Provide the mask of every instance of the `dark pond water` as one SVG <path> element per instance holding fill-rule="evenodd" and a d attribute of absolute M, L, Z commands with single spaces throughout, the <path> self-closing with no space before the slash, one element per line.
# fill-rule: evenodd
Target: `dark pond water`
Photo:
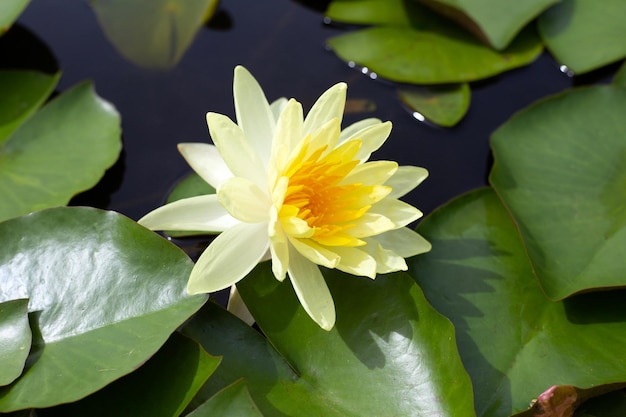
<path fill-rule="evenodd" d="M 74 202 L 118 211 L 134 219 L 162 204 L 168 191 L 191 170 L 176 150 L 176 143 L 209 141 L 204 115 L 208 110 L 234 116 L 232 100 L 232 72 L 235 65 L 243 64 L 256 76 L 271 100 L 280 96 L 296 97 L 308 108 L 322 91 L 339 81 L 349 82 L 348 97 L 354 110 L 345 117 L 345 124 L 367 117 L 393 121 L 394 129 L 388 142 L 374 155 L 374 159 L 392 159 L 401 163 L 427 167 L 431 177 L 408 196 L 407 200 L 427 213 L 459 194 L 486 184 L 490 164 L 489 135 L 515 112 L 540 98 L 571 86 L 575 81 L 560 71 L 557 63 L 546 53 L 531 65 L 473 85 L 472 103 L 468 114 L 458 126 L 448 129 L 434 127 L 417 121 L 401 106 L 392 84 L 379 79 L 375 80 L 348 66 L 324 47 L 326 39 L 347 29 L 323 24 L 323 15 L 312 7 L 288 0 L 222 0 L 218 13 L 209 26 L 202 29 L 178 66 L 170 71 L 157 71 L 138 68 L 122 58 L 104 36 L 88 4 L 75 0 L 33 0 L 16 27 L 5 38 L 3 47 L 18 38 L 20 46 L 2 57 L 2 66 L 36 66 L 54 68 L 54 58 L 64 73 L 57 90 L 61 92 L 86 79 L 93 79 L 98 93 L 116 106 L 122 116 L 124 151 L 122 157 L 95 189 L 76 198 Z M 587 82 L 601 79 L 605 74 L 587 76 Z"/>

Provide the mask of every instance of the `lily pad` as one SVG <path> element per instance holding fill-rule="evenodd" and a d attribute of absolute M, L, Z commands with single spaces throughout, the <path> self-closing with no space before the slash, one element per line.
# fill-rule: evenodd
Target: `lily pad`
<path fill-rule="evenodd" d="M 626 87 L 626 63 L 625 63 L 621 65 L 621 66 L 614 77 L 613 80 L 612 84 L 614 85 Z"/>
<path fill-rule="evenodd" d="M 301 306 L 288 280 L 280 284 L 274 277 L 267 262 L 256 267 L 251 274 L 237 285 L 242 297 L 267 339 L 219 308 L 210 304 L 185 327 L 184 332 L 199 341 L 210 353 L 223 356 L 222 362 L 201 398 L 206 399 L 241 378 L 245 378 L 251 397 L 265 415 L 332 416 L 400 415 L 474 416 L 470 383 L 459 359 L 451 325 L 426 302 L 421 291 L 407 274 L 402 273 L 380 276 L 375 280 L 327 270 L 323 272 L 336 304 L 337 320 L 335 327 L 328 333 L 311 320 Z"/>
<path fill-rule="evenodd" d="M 459 350 L 464 364 L 473 381 L 477 416 L 501 417 L 525 410 L 533 399 L 553 385 L 569 385 L 583 389 L 626 381 L 626 361 L 622 350 L 626 342 L 626 305 L 623 301 L 624 293 L 619 291 L 590 293 L 555 302 L 548 300 L 536 280 L 514 223 L 492 189 L 486 188 L 466 194 L 432 213 L 419 224 L 418 231 L 433 244 L 433 251 L 410 259 L 410 271 L 434 307 L 454 322 Z"/>
<path fill-rule="evenodd" d="M 177 327 L 197 310 L 207 299 L 203 296 L 188 297 L 185 286 L 193 264 L 184 253 L 166 240 L 119 214 L 87 208 L 58 207 L 0 223 L 0 239 L 3 243 L 0 253 L 0 302 L 20 298 L 29 298 L 33 344 L 24 373 L 10 385 L 0 389 L 0 412 L 31 408 L 41 408 L 81 399 L 135 369 L 155 353 Z"/>
<path fill-rule="evenodd" d="M 187 416 L 191 417 L 236 416 L 241 417 L 262 417 L 263 415 L 253 401 L 247 388 L 244 380 L 239 380 L 220 391 Z"/>
<path fill-rule="evenodd" d="M 469 107 L 471 94 L 469 85 L 466 83 L 461 84 L 441 86 L 420 86 L 399 88 L 398 93 L 402 101 L 411 109 L 418 112 L 430 121 L 441 126 L 448 127 L 456 125 L 463 117 L 466 113 Z"/>
<path fill-rule="evenodd" d="M 626 89 L 620 87 L 598 86 L 575 90 L 546 99 L 517 114 L 493 134 L 492 141 L 495 163 L 490 176 L 490 181 L 516 220 L 534 269 L 548 297 L 557 300 L 586 290 L 626 286 L 626 193 L 626 118 Z"/>
<path fill-rule="evenodd" d="M 369 25 L 394 25 L 409 26 L 417 24 L 422 21 L 425 9 L 415 2 L 404 0 L 332 0 L 328 6 L 324 14 L 332 20 L 345 23 Z"/>
<path fill-rule="evenodd" d="M 526 0 L 522 1 L 514 0 L 419 0 L 420 2 L 457 21 L 496 49 L 501 50 L 507 47 L 518 33 L 528 24 L 538 16 L 547 8 L 561 0 Z"/>
<path fill-rule="evenodd" d="M 2 0 L 0 3 L 0 35 L 7 31 L 12 24 L 19 16 L 26 7 L 29 4 L 30 0 Z"/>
<path fill-rule="evenodd" d="M 394 26 L 386 27 L 382 26 L 359 30 L 329 39 L 328 43 L 341 59 L 363 66 L 383 77 L 393 81 L 420 84 L 441 84 L 473 81 L 490 77 L 508 70 L 529 64 L 542 52 L 543 47 L 538 37 L 532 28 L 523 31 L 506 50 L 498 52 L 470 37 L 460 28 L 449 25 L 438 25 L 427 30 L 420 30 L 409 27 Z"/>
<path fill-rule="evenodd" d="M 30 349 L 32 337 L 28 321 L 28 299 L 18 299 L 0 303 L 0 386 L 7 385 L 12 382 L 22 373 L 26 359 Z"/>
<path fill-rule="evenodd" d="M 538 20 L 539 31 L 547 48 L 560 63 L 564 65 L 575 74 L 585 73 L 626 57 L 626 3 L 622 0 L 563 0 L 543 13 Z"/>
<path fill-rule="evenodd" d="M 218 0 L 141 0 L 137 1 L 117 0 L 91 0 L 91 5 L 106 36 L 122 56 L 131 62 L 141 67 L 166 69 L 174 67 L 180 60 L 192 42 L 197 32 L 212 15 L 217 7 Z"/>
<path fill-rule="evenodd" d="M 11 95 L 0 97 L 0 110 L 12 109 L 0 127 L 0 135 L 5 135 L 0 151 L 0 221 L 49 207 L 67 204 L 72 196 L 95 185 L 106 171 L 117 159 L 121 148 L 119 115 L 111 105 L 96 95 L 91 84 L 85 83 L 71 89 L 49 103 L 36 113 L 32 114 L 36 106 L 46 98 L 56 77 L 51 78 L 30 73 L 1 72 L 0 77 L 0 86 L 15 81 L 23 81 L 23 89 L 10 89 Z M 15 111 L 13 105 L 22 99 L 24 104 L 20 111 Z"/>
<path fill-rule="evenodd" d="M 58 417 L 74 416 L 107 417 L 111 416 L 120 417 L 178 417 L 204 383 L 219 365 L 220 359 L 207 354 L 201 346 L 178 333 L 174 333 L 163 347 L 145 364 L 136 371 L 116 381 L 92 395 L 78 402 L 40 411 L 41 417 Z"/>

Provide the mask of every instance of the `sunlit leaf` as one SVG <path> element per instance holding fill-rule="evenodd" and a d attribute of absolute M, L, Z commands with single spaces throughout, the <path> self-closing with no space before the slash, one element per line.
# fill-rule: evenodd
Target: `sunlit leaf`
<path fill-rule="evenodd" d="M 28 299 L 18 299 L 0 303 L 0 386 L 7 385 L 12 382 L 22 373 L 26 359 L 30 349 L 32 337 L 28 321 Z"/>
<path fill-rule="evenodd" d="M 90 0 L 91 5 L 106 36 L 119 52 L 123 56 L 131 62 L 142 67 L 167 69 L 176 65 L 192 42 L 197 32 L 203 24 L 213 13 L 219 0 Z"/>
<path fill-rule="evenodd" d="M 251 397 L 244 380 L 239 380 L 220 391 L 187 416 L 190 417 L 235 416 L 240 417 L 262 417 L 263 415 L 258 408 Z"/>
<path fill-rule="evenodd" d="M 0 73 L 0 79 L 25 81 L 23 90 L 11 90 L 24 96 L 24 112 L 12 112 L 0 134 L 10 134 L 0 149 L 0 221 L 44 208 L 67 204 L 72 196 L 95 185 L 106 171 L 117 159 L 121 148 L 119 115 L 111 105 L 96 95 L 91 84 L 82 84 L 66 92 L 53 100 L 36 113 L 29 117 L 37 103 L 42 102 L 53 80 L 28 73 L 17 75 L 13 72 Z M 19 99 L 11 96 L 0 95 L 0 109 L 6 109 Z M 14 124 L 20 121 L 24 122 L 17 129 Z"/>
<path fill-rule="evenodd" d="M 426 302 L 420 290 L 409 276 L 403 273 L 379 276 L 376 280 L 325 270 L 324 274 L 336 304 L 337 322 L 331 331 L 322 330 L 303 310 L 288 280 L 280 284 L 273 276 L 268 262 L 258 266 L 238 287 L 243 299 L 266 336 L 267 340 L 242 322 L 209 304 L 202 315 L 195 316 L 184 332 L 200 341 L 210 354 L 223 355 L 223 361 L 201 396 L 204 400 L 239 379 L 245 378 L 251 397 L 265 415 L 331 416 L 398 415 L 474 416 L 471 387 L 459 359 L 451 325 Z"/>
<path fill-rule="evenodd" d="M 457 21 L 498 50 L 506 48 L 520 31 L 543 11 L 551 5 L 561 0 L 427 0 L 418 0 L 421 2 Z"/>
<path fill-rule="evenodd" d="M 219 365 L 220 359 L 207 354 L 197 343 L 175 332 L 167 342 L 149 361 L 136 371 L 116 381 L 92 395 L 78 402 L 40 411 L 40 417 L 59 417 L 74 416 L 107 417 L 111 416 L 120 417 L 179 417 L 199 389 Z"/>
<path fill-rule="evenodd" d="M 26 7 L 31 0 L 2 0 L 0 3 L 0 35 L 2 35 L 12 24 L 19 16 Z"/>
<path fill-rule="evenodd" d="M 397 26 L 368 28 L 337 36 L 328 41 L 331 47 L 341 59 L 363 66 L 383 77 L 393 81 L 426 84 L 456 83 L 483 79 L 511 69 L 529 64 L 542 52 L 542 44 L 532 28 L 522 32 L 506 50 L 498 52 L 467 35 L 464 31 L 452 24 L 426 30 L 417 30 L 413 28 Z"/>
<path fill-rule="evenodd" d="M 371 24 L 386 25 L 400 25 L 409 26 L 417 23 L 421 21 L 423 14 L 423 9 L 415 2 L 403 0 L 334 0 L 330 2 L 325 13 L 331 20 L 345 23 L 371 25 Z"/>
<path fill-rule="evenodd" d="M 626 381 L 626 359 L 622 353 L 626 341 L 626 307 L 623 291 L 590 293 L 555 302 L 548 300 L 536 280 L 514 223 L 492 189 L 482 189 L 460 197 L 425 218 L 417 230 L 433 244 L 432 252 L 410 259 L 410 271 L 434 307 L 454 322 L 459 350 L 464 364 L 473 381 L 477 416 L 501 417 L 525 410 L 533 399 L 553 385 L 571 385 L 582 389 Z"/>
<path fill-rule="evenodd" d="M 542 14 L 539 20 L 539 30 L 546 46 L 558 61 L 576 74 L 587 72 L 626 57 L 626 3 L 622 0 L 563 0 Z"/>
<path fill-rule="evenodd" d="M 418 112 L 430 121 L 436 124 L 447 127 L 453 126 L 461 120 L 469 108 L 471 92 L 468 83 L 462 83 L 464 84 L 440 86 L 430 86 L 424 87 L 420 86 L 399 88 L 398 93 L 402 101 L 411 109 Z"/>
<path fill-rule="evenodd" d="M 187 296 L 185 286 L 193 264 L 183 252 L 159 236 L 117 213 L 85 208 L 60 207 L 46 210 L 0 223 L 0 239 L 3 243 L 0 255 L 0 301 L 29 297 L 33 345 L 23 375 L 10 385 L 0 390 L 0 412 L 29 408 L 47 407 L 80 399 L 135 369 L 157 351 L 175 329 L 205 302 L 206 296 Z"/>
<path fill-rule="evenodd" d="M 626 176 L 626 89 L 619 87 L 599 86 L 575 90 L 546 99 L 517 114 L 493 134 L 492 141 L 495 162 L 490 181 L 516 220 L 534 269 L 547 295 L 555 300 L 589 289 L 626 286 Z"/>

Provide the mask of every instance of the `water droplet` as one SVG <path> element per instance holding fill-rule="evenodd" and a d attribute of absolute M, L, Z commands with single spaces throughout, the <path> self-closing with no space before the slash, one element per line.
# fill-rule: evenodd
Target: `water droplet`
<path fill-rule="evenodd" d="M 563 73 L 565 74 L 569 77 L 573 77 L 574 76 L 574 72 L 571 70 L 565 65 L 560 65 L 559 70 Z"/>

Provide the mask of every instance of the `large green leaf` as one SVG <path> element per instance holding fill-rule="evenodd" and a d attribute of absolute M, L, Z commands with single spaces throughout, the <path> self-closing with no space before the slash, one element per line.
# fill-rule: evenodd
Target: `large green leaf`
<path fill-rule="evenodd" d="M 626 343 L 626 305 L 621 292 L 600 292 L 581 295 L 557 302 L 547 299 L 536 281 L 515 225 L 492 189 L 482 189 L 458 198 L 425 218 L 418 228 L 419 232 L 433 244 L 433 251 L 410 260 L 410 271 L 434 307 L 454 322 L 461 358 L 474 384 L 476 411 L 479 416 L 501 417 L 524 410 L 533 399 L 553 385 L 569 385 L 584 388 L 626 381 L 626 357 L 622 354 Z"/>
<path fill-rule="evenodd" d="M 587 72 L 626 57 L 626 2 L 622 0 L 562 0 L 539 17 L 539 31 L 549 51 L 555 56 L 558 61 L 576 74 Z"/>
<path fill-rule="evenodd" d="M 26 7 L 31 0 L 2 0 L 0 3 L 0 35 L 2 35 L 12 24 L 19 16 Z"/>
<path fill-rule="evenodd" d="M 441 126 L 450 127 L 455 125 L 461 120 L 468 110 L 470 103 L 470 86 L 466 83 L 461 84 L 440 86 L 425 86 L 403 87 L 398 89 L 398 93 L 402 101 L 411 109 L 416 111 L 430 121 Z"/>
<path fill-rule="evenodd" d="M 2 95 L 0 95 L 0 146 L 4 143 L 15 130 L 42 105 L 52 92 L 60 77 L 60 73 L 55 76 L 32 71 L 6 71 L 0 71 L 0 91 L 2 91 Z"/>
<path fill-rule="evenodd" d="M 419 1 L 448 16 L 459 22 L 495 48 L 499 50 L 506 48 L 517 34 L 531 21 L 547 8 L 561 0 L 428 0 L 419 0 Z"/>
<path fill-rule="evenodd" d="M 235 416 L 240 417 L 261 417 L 263 416 L 251 397 L 244 380 L 239 380 L 220 391 L 187 416 L 191 417 Z"/>
<path fill-rule="evenodd" d="M 90 0 L 93 9 L 106 36 L 119 52 L 123 56 L 131 62 L 142 67 L 167 69 L 176 65 L 192 42 L 197 32 L 203 24 L 213 13 L 219 0 Z"/>
<path fill-rule="evenodd" d="M 4 73 L 0 77 L 32 81 L 24 84 L 23 97 L 26 111 L 9 119 L 26 121 L 14 131 L 11 120 L 4 127 L 12 132 L 0 148 L 0 221 L 44 208 L 67 204 L 72 196 L 95 185 L 117 158 L 121 148 L 119 115 L 111 105 L 98 97 L 90 84 L 82 84 L 62 94 L 29 118 L 27 113 L 31 113 L 36 102 L 41 102 L 42 96 L 50 87 L 50 80 L 29 74 Z M 0 109 L 5 109 L 16 100 L 11 97 L 0 97 Z"/>
<path fill-rule="evenodd" d="M 188 297 L 185 287 L 192 264 L 183 252 L 159 236 L 117 213 L 85 208 L 60 207 L 46 210 L 0 223 L 0 239 L 3 243 L 0 253 L 0 301 L 29 297 L 33 346 L 23 374 L 12 384 L 0 390 L 0 411 L 45 407 L 77 400 L 99 389 L 136 368 L 157 351 L 175 329 L 205 302 L 205 296 Z"/>
<path fill-rule="evenodd" d="M 120 417 L 178 417 L 200 388 L 219 365 L 220 359 L 207 354 L 199 344 L 175 332 L 167 342 L 149 361 L 136 371 L 116 381 L 92 395 L 78 402 L 40 411 L 40 417 L 65 417 L 72 416 L 107 417 L 111 416 Z"/>
<path fill-rule="evenodd" d="M 12 382 L 22 373 L 26 359 L 28 355 L 31 344 L 32 337 L 28 321 L 28 299 L 18 299 L 0 303 L 0 386 L 7 385 Z"/>
<path fill-rule="evenodd" d="M 470 37 L 461 29 L 451 24 L 434 26 L 425 31 L 403 26 L 377 27 L 359 30 L 332 38 L 328 42 L 337 55 L 346 61 L 351 61 L 366 67 L 383 77 L 394 81 L 424 84 L 456 83 L 483 79 L 511 69 L 529 64 L 542 52 L 542 44 L 532 28 L 522 32 L 506 51 L 498 52 Z"/>
<path fill-rule="evenodd" d="M 544 100 L 517 114 L 493 134 L 492 141 L 495 162 L 490 181 L 516 220 L 535 271 L 547 295 L 553 299 L 560 299 L 581 291 L 597 288 L 626 286 L 626 176 L 626 89 L 621 87 L 600 86 L 576 90 Z"/>
<path fill-rule="evenodd" d="M 324 274 L 336 304 L 337 320 L 335 327 L 329 332 L 322 330 L 303 310 L 288 280 L 280 284 L 273 276 L 269 263 L 263 263 L 238 285 L 242 297 L 266 336 L 267 341 L 239 321 L 237 331 L 232 319 L 220 318 L 215 307 L 205 315 L 197 317 L 185 330 L 204 345 L 208 352 L 224 356 L 223 363 L 216 372 L 220 385 L 215 382 L 205 396 L 211 394 L 242 377 L 246 379 L 252 397 L 263 413 L 268 415 L 329 416 L 400 415 L 474 416 L 471 386 L 459 359 L 451 325 L 426 302 L 420 290 L 409 276 L 403 273 L 381 276 L 374 280 L 326 270 Z"/>

